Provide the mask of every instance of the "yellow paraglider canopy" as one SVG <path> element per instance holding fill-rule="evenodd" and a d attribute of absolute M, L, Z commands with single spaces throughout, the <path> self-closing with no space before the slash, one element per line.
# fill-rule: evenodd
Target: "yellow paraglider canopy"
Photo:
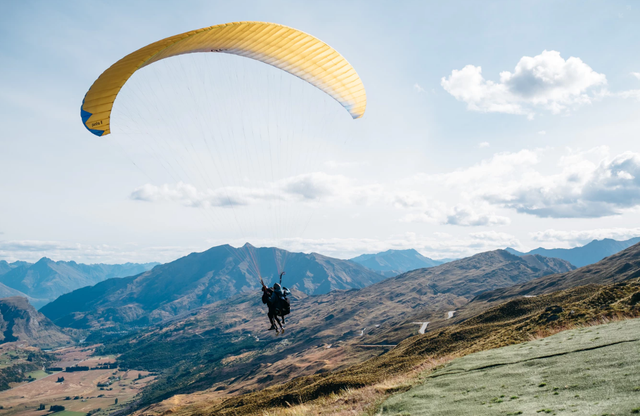
<path fill-rule="evenodd" d="M 94 83 L 86 94 L 81 107 L 82 121 L 91 132 L 98 136 L 110 134 L 110 116 L 115 99 L 121 89 L 134 72 L 141 68 L 163 59 L 183 54 L 198 52 L 218 52 L 238 55 L 266 63 L 296 76 L 319 88 L 343 105 L 354 119 L 362 117 L 366 107 L 366 94 L 363 84 L 355 70 L 336 50 L 313 36 L 287 26 L 262 22 L 233 22 L 209 27 L 173 36 L 148 45 L 126 56 L 107 69 Z"/>

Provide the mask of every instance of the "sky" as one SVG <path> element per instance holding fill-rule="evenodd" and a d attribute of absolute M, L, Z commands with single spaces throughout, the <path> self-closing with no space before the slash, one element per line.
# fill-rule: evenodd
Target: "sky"
<path fill-rule="evenodd" d="M 167 261 L 220 244 L 268 246 L 345 258 L 387 250 L 413 248 L 431 258 L 456 258 L 508 246 L 525 251 L 538 247 L 574 247 L 601 238 L 627 239 L 640 234 L 640 4 L 632 1 L 450 1 L 335 1 L 313 2 L 275 1 L 25 1 L 0 4 L 0 259 L 33 261 L 42 257 L 91 263 Z M 101 138 L 91 135 L 80 122 L 79 109 L 84 94 L 103 71 L 125 55 L 154 41 L 190 30 L 233 21 L 265 21 L 287 25 L 316 36 L 339 51 L 355 67 L 367 90 L 367 111 L 362 119 L 352 120 L 340 105 L 306 83 L 261 63 L 223 54 L 200 54 L 169 59 L 140 70 L 125 85 L 113 108 L 114 134 Z M 217 147 L 204 149 L 210 136 Z"/>

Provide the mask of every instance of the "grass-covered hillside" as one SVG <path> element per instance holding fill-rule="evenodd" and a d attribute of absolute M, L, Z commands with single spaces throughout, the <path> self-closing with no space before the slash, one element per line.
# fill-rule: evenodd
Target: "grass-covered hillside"
<path fill-rule="evenodd" d="M 463 416 L 561 414 L 601 415 L 610 414 L 628 415 L 640 412 L 640 318 L 569 330 L 546 338 L 477 353 L 454 360 L 429 374 L 422 384 L 388 399 L 381 407 L 380 415 L 426 415 L 433 416 L 458 415 Z"/>

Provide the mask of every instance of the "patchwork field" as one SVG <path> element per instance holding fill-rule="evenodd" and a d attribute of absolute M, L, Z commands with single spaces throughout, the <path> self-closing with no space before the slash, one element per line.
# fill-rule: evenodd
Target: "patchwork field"
<path fill-rule="evenodd" d="M 59 416 L 86 415 L 87 412 L 99 409 L 114 409 L 131 401 L 154 377 L 149 376 L 148 372 L 130 370 L 126 371 L 111 369 L 94 370 L 73 372 L 57 372 L 50 374 L 40 370 L 29 373 L 35 381 L 20 384 L 10 389 L 0 392 L 0 415 L 41 415 L 49 413 L 48 409 L 53 405 L 60 405 L 65 407 L 65 411 L 55 414 Z M 58 361 L 52 364 L 52 367 L 68 367 L 77 365 L 95 367 L 102 363 L 113 362 L 113 357 L 89 357 L 95 349 L 88 347 L 83 348 L 67 348 L 53 352 L 58 356 Z M 45 405 L 47 412 L 38 410 L 41 404 Z M 63 377 L 64 381 L 58 383 L 58 377 Z M 116 407 L 116 398 L 119 403 Z"/>
<path fill-rule="evenodd" d="M 566 331 L 547 338 L 472 354 L 455 360 L 428 375 L 421 384 L 404 393 L 391 397 L 382 406 L 380 415 L 474 415 L 535 415 L 546 414 L 615 415 L 640 413 L 640 318 L 608 324 Z"/>

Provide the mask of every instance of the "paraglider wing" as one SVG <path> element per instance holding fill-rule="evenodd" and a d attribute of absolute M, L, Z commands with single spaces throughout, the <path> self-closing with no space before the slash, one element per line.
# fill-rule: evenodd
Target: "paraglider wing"
<path fill-rule="evenodd" d="M 216 52 L 233 54 L 257 60 L 273 66 L 292 74 L 319 88 L 339 102 L 351 115 L 354 119 L 362 117 L 366 107 L 366 95 L 364 87 L 356 71 L 336 50 L 313 36 L 286 26 L 262 22 L 234 22 L 201 29 L 173 36 L 148 45 L 126 56 L 107 69 L 94 83 L 86 94 L 81 107 L 81 116 L 84 124 L 94 135 L 103 136 L 110 133 L 110 115 L 115 100 L 120 90 L 130 77 L 139 69 L 163 59 L 179 55 L 198 52 Z"/>

